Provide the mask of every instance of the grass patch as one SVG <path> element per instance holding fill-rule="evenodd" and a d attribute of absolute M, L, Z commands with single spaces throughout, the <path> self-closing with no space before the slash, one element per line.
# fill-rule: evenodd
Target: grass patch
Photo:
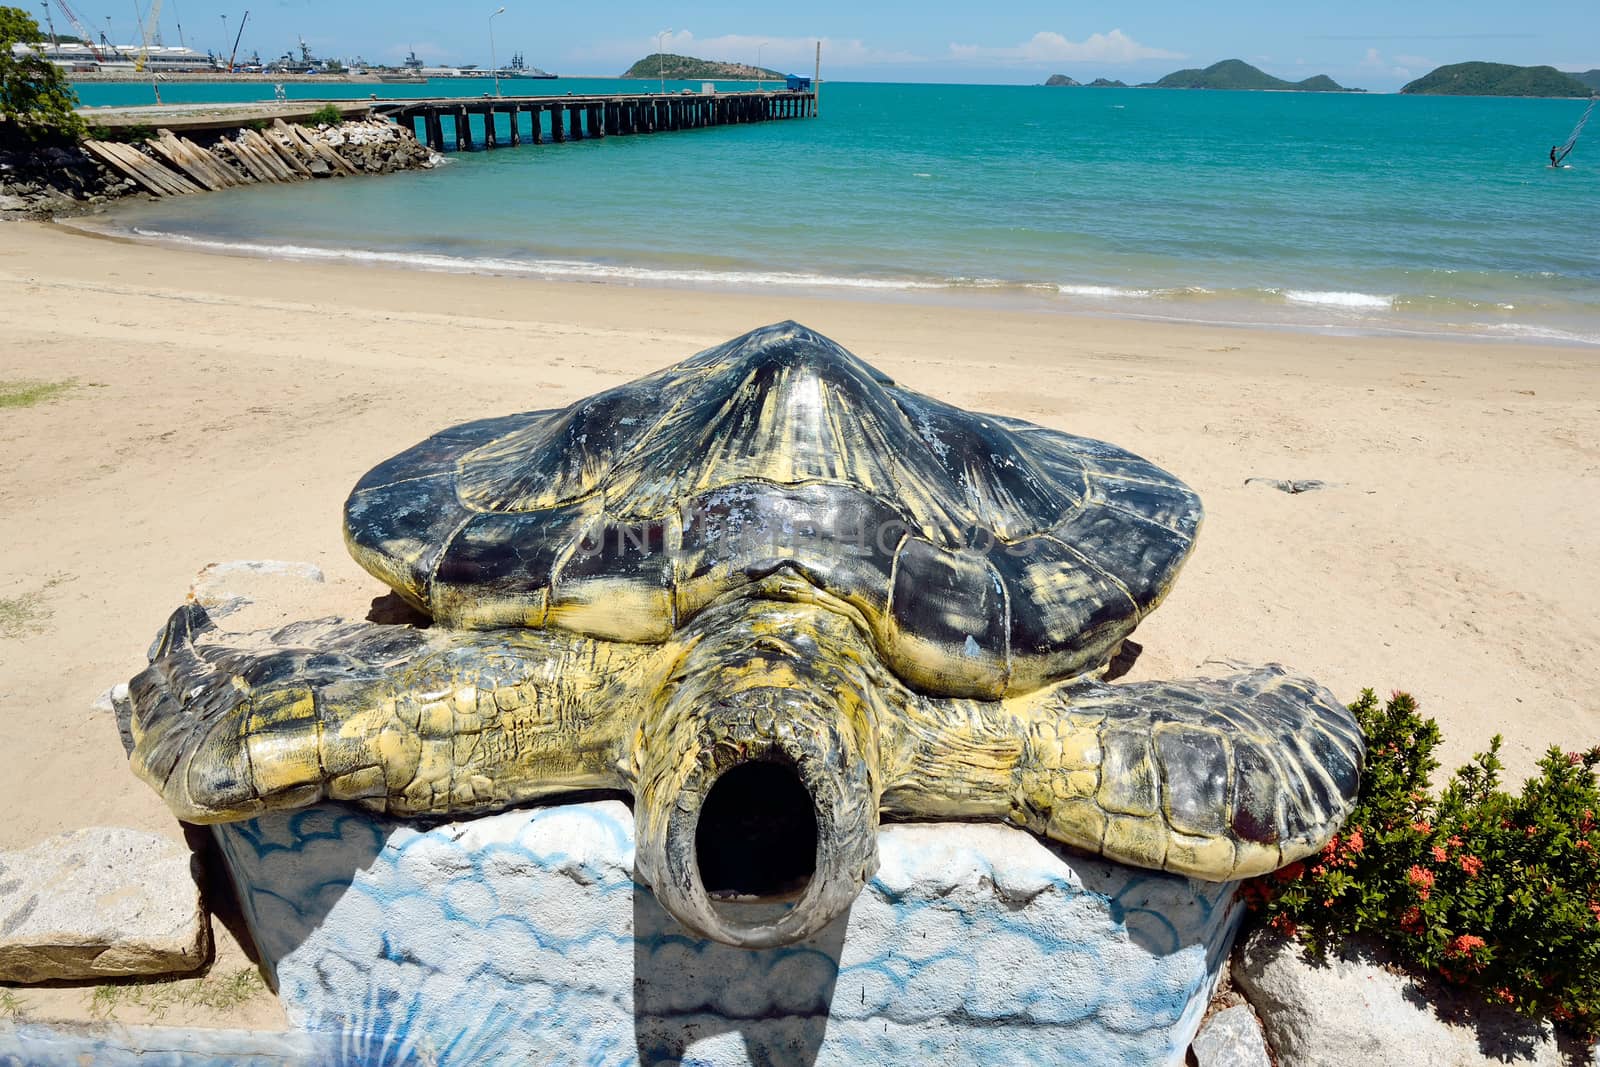
<path fill-rule="evenodd" d="M 89 995 L 88 1011 L 95 1019 L 107 1022 L 118 1021 L 117 1013 L 126 1008 L 140 1009 L 153 1023 L 160 1024 L 176 1009 L 199 1008 L 221 1015 L 247 1003 L 268 989 L 255 968 L 246 967 L 226 974 L 211 973 L 201 978 L 166 981 L 109 983 L 95 987 Z"/>
<path fill-rule="evenodd" d="M 12 990 L 0 991 L 0 1018 L 8 1018 L 14 1020 L 19 1020 L 26 1017 L 30 1009 L 29 1005 L 26 1000 L 16 995 Z"/>
<path fill-rule="evenodd" d="M 44 602 L 45 594 L 69 579 L 67 575 L 60 574 L 51 577 L 40 589 L 12 598 L 0 598 L 0 638 L 19 638 L 38 631 L 52 617 L 53 612 Z"/>
<path fill-rule="evenodd" d="M 51 382 L 35 380 L 0 380 L 0 409 L 25 408 L 54 399 L 72 389 L 76 383 L 75 378 L 61 381 Z"/>

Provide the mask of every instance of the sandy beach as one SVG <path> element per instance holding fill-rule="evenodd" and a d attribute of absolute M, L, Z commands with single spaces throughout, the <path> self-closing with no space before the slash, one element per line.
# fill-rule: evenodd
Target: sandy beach
<path fill-rule="evenodd" d="M 44 224 L 0 225 L 0 379 L 74 383 L 48 401 L 0 412 L 0 599 L 21 605 L 0 652 L 0 850 L 89 824 L 181 832 L 158 798 L 129 773 L 111 716 L 92 707 L 98 694 L 142 668 L 148 642 L 205 563 L 248 559 L 311 560 L 329 579 L 310 612 L 361 617 L 384 590 L 345 555 L 339 509 L 353 482 L 373 464 L 444 426 L 485 415 L 561 405 L 663 366 L 760 324 L 792 318 L 817 328 L 911 387 L 956 404 L 1111 440 L 1168 468 L 1199 490 L 1209 513 L 1199 547 L 1165 606 L 1134 635 L 1144 649 L 1129 678 L 1185 677 L 1235 663 L 1283 662 L 1314 675 L 1346 700 L 1365 688 L 1410 690 L 1443 726 L 1447 768 L 1503 733 L 1510 773 L 1524 775 L 1547 746 L 1590 746 L 1600 734 L 1600 565 L 1600 351 L 1176 325 L 954 306 L 578 284 L 224 257 L 115 241 Z M 1329 488 L 1290 496 L 1248 479 L 1321 479 Z"/>

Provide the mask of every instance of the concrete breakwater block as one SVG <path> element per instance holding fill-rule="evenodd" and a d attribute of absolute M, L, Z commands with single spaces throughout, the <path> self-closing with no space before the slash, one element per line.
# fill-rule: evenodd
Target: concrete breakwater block
<path fill-rule="evenodd" d="M 848 913 L 810 940 L 763 952 L 731 948 L 688 935 L 634 879 L 633 819 L 623 802 L 604 801 L 515 811 L 427 828 L 332 805 L 215 827 L 253 933 L 294 1026 L 332 1036 L 345 1063 L 806 1063 L 924 1062 L 932 1055 L 988 1064 L 1055 1062 L 1144 1065 L 1181 1062 L 1228 954 L 1240 913 L 1232 889 L 1056 851 L 1024 832 L 987 824 L 892 825 L 880 830 L 881 869 Z"/>
<path fill-rule="evenodd" d="M 135 975 L 181 974 L 196 971 L 205 964 L 210 948 L 210 926 L 193 872 L 189 848 L 159 835 L 127 828 L 95 827 L 57 835 L 22 851 L 0 852 L 0 983 L 25 983 Z"/>

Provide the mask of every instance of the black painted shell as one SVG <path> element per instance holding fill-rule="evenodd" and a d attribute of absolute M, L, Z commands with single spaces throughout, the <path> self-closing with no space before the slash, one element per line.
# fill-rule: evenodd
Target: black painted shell
<path fill-rule="evenodd" d="M 1163 470 L 1117 447 L 1009 419 L 973 414 L 906 390 L 836 344 L 795 323 L 760 329 L 662 371 L 565 408 L 485 420 L 448 429 L 373 469 L 357 485 L 346 505 L 346 538 L 358 562 L 443 624 L 468 628 L 551 627 L 628 642 L 661 642 L 712 601 L 785 570 L 860 613 L 886 664 L 910 685 L 935 694 L 994 698 L 1093 670 L 1160 601 L 1192 547 L 1202 514 L 1196 494 Z"/>

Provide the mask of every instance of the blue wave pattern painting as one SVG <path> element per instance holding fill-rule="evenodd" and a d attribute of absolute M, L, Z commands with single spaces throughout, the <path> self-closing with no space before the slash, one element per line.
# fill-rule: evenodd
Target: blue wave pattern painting
<path fill-rule="evenodd" d="M 897 825 L 880 831 L 881 869 L 847 915 L 808 941 L 764 952 L 730 948 L 691 936 L 633 878 L 633 821 L 626 804 L 605 801 L 511 812 L 427 829 L 331 805 L 216 828 L 251 929 L 294 1026 L 328 1037 L 341 1064 L 907 1062 L 939 1056 L 984 1063 L 1083 1062 L 1141 1065 L 1180 1061 L 1221 971 L 1240 915 L 1231 886 L 1208 884 L 1071 855 L 1001 826 Z"/>

